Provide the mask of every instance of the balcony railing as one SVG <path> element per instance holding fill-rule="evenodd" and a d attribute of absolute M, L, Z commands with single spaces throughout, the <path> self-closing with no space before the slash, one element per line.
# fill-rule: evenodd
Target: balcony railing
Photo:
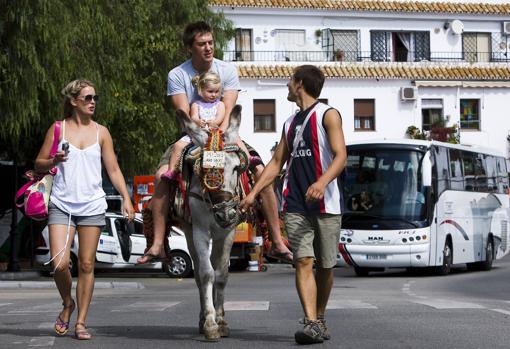
<path fill-rule="evenodd" d="M 510 52 L 437 52 L 385 51 L 344 51 L 340 50 L 332 51 L 295 51 L 284 50 L 280 51 L 224 51 L 223 60 L 228 61 L 265 62 L 283 62 L 287 61 L 296 62 L 331 62 L 335 61 L 342 62 L 420 62 L 424 61 L 437 62 L 510 62 Z"/>

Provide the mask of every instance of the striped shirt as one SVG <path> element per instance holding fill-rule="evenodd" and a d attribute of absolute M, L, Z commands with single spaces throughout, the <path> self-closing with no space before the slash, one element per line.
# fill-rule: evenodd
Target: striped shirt
<path fill-rule="evenodd" d="M 294 139 L 308 114 L 312 112 L 303 132 L 292 161 L 291 167 L 287 169 L 287 173 L 283 188 L 283 211 L 291 213 L 297 213 L 309 215 L 315 215 L 324 213 L 333 214 L 342 214 L 342 202 L 343 202 L 340 179 L 333 180 L 326 186 L 323 199 L 317 201 L 305 202 L 305 194 L 309 187 L 319 179 L 332 163 L 334 155 L 331 149 L 323 123 L 324 116 L 331 107 L 321 102 L 317 102 L 307 109 L 296 113 L 285 121 L 283 132 L 289 149 L 289 155 L 293 152 Z"/>

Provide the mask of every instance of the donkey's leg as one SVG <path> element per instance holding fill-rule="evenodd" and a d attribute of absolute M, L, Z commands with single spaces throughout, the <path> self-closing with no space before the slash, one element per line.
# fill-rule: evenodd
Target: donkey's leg
<path fill-rule="evenodd" d="M 189 252 L 193 262 L 194 268 L 194 277 L 197 287 L 199 291 L 200 307 L 199 320 L 199 334 L 205 334 L 203 329 L 205 321 L 203 297 L 201 284 L 200 280 L 200 276 L 198 271 L 199 265 L 199 257 L 196 251 L 193 239 L 193 235 L 192 231 L 185 230 L 185 235 Z"/>
<path fill-rule="evenodd" d="M 219 332 L 222 337 L 228 337 L 230 333 L 229 327 L 224 317 L 224 292 L 228 279 L 228 268 L 231 250 L 234 238 L 235 231 L 233 230 L 225 236 L 215 240 L 214 239 L 211 254 L 211 262 L 215 271 L 214 292 L 214 303 L 216 314 L 216 321 L 219 327 Z"/>
<path fill-rule="evenodd" d="M 218 330 L 218 326 L 215 319 L 215 312 L 213 300 L 213 285 L 215 276 L 214 273 L 210 258 L 210 236 L 208 232 L 202 230 L 195 226 L 193 230 L 193 235 L 194 245 L 198 255 L 198 270 L 200 286 L 201 303 L 203 307 L 201 312 L 205 318 L 203 329 L 206 339 L 211 340 L 216 340 L 220 338 L 220 334 Z"/>

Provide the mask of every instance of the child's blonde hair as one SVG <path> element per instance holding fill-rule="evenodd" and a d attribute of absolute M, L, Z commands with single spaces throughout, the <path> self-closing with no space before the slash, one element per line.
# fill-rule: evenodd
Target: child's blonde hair
<path fill-rule="evenodd" d="M 213 72 L 206 72 L 204 73 L 203 73 L 198 76 L 198 80 L 196 84 L 197 88 L 197 91 L 200 96 L 202 96 L 203 91 L 208 87 L 216 85 L 220 85 L 220 94 L 221 92 L 221 80 L 218 74 L 217 74 Z"/>

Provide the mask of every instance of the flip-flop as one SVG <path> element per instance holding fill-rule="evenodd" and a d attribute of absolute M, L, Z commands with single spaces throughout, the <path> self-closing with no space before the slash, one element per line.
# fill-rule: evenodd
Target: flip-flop
<path fill-rule="evenodd" d="M 293 254 L 291 251 L 285 252 L 278 252 L 270 251 L 269 253 L 268 251 L 267 257 L 271 258 L 287 263 L 293 264 Z"/>
<path fill-rule="evenodd" d="M 87 328 L 85 324 L 80 322 L 77 322 L 75 326 L 75 335 L 76 339 L 81 340 L 90 340 L 92 337 Z M 76 326 L 81 326 L 84 328 L 79 328 Z"/>
<path fill-rule="evenodd" d="M 69 319 L 67 322 L 63 320 L 61 316 L 62 312 L 58 315 L 58 316 L 55 322 L 54 327 L 55 332 L 58 336 L 62 336 L 66 334 L 68 332 L 69 328 Z M 64 309 L 71 309 L 69 317 L 70 318 L 74 310 L 76 305 L 74 299 L 71 304 L 66 306 L 63 303 Z"/>
<path fill-rule="evenodd" d="M 146 252 L 148 253 L 144 253 L 142 257 L 149 257 L 147 261 L 143 262 L 138 262 L 136 263 L 141 265 L 144 264 L 155 263 L 159 262 L 168 263 L 169 261 L 170 260 L 166 257 L 161 257 L 157 255 L 150 253 Z"/>

